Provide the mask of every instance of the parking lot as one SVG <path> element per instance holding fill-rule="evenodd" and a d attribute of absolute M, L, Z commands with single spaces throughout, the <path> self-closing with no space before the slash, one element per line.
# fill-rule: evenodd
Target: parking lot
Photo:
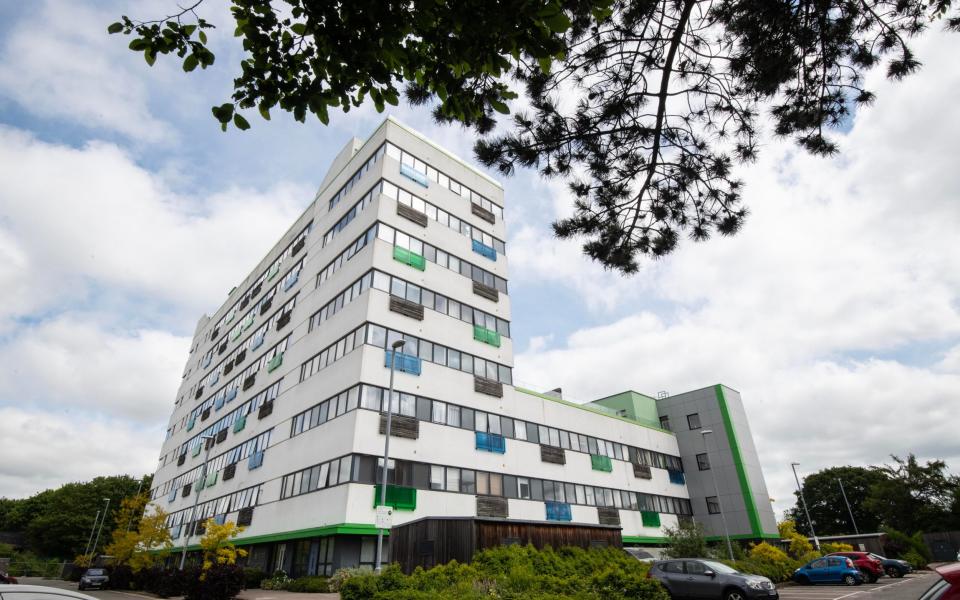
<path fill-rule="evenodd" d="M 896 579 L 886 577 L 882 578 L 876 583 L 850 587 L 841 585 L 790 586 L 779 589 L 781 600 L 915 600 L 934 582 L 937 575 L 932 573 L 915 573 Z"/>

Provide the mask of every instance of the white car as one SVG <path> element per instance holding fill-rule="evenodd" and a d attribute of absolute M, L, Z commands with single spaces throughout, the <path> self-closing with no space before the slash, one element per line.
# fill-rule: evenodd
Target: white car
<path fill-rule="evenodd" d="M 0 600 L 98 600 L 91 596 L 69 590 L 44 586 L 26 585 L 14 584 L 16 585 L 5 585 L 0 588 Z"/>

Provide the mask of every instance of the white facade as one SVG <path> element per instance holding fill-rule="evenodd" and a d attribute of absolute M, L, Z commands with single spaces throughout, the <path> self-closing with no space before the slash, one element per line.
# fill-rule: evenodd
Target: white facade
<path fill-rule="evenodd" d="M 374 391 L 389 386 L 384 346 L 401 334 L 407 336 L 408 367 L 420 374 L 397 371 L 395 411 L 417 419 L 418 438 L 391 437 L 391 455 L 399 466 L 392 473 L 399 487 L 416 489 L 415 509 L 394 511 L 394 524 L 430 516 L 477 516 L 477 495 L 506 496 L 509 518 L 538 521 L 569 518 L 575 523 L 600 523 L 597 505 L 616 510 L 625 542 L 654 542 L 690 508 L 676 437 L 668 431 L 512 387 L 513 344 L 509 333 L 510 311 L 502 188 L 493 180 L 390 118 L 365 142 L 351 141 L 336 159 L 313 203 L 214 315 L 199 321 L 153 484 L 152 500 L 169 513 L 175 544 L 196 544 L 198 536 L 186 537 L 187 523 L 209 517 L 250 522 L 239 540 L 254 545 L 252 560 L 261 566 L 313 573 L 372 561 L 374 477 L 384 441 Z M 422 320 L 391 310 L 391 292 L 424 307 Z M 200 508 L 194 518 L 192 509 L 206 452 L 199 436 L 210 434 L 209 472 L 199 493 Z M 563 448 L 565 465 L 543 462 L 540 445 Z M 485 377 L 488 392 L 502 386 L 502 397 L 476 391 L 475 372 Z M 478 449 L 481 439 L 506 446 L 503 453 Z M 398 214 L 398 198 L 418 212 Z M 648 474 L 636 471 L 632 463 L 653 465 Z M 418 213 L 428 215 L 426 227 L 417 222 Z"/>

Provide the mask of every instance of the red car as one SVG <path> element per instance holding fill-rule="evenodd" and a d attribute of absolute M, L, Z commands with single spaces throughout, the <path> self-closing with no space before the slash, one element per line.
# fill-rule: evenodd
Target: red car
<path fill-rule="evenodd" d="M 0 572 L 0 584 L 18 584 L 18 580 L 14 577 L 10 576 L 6 573 Z"/>
<path fill-rule="evenodd" d="M 935 569 L 941 578 L 936 581 L 924 594 L 920 596 L 920 600 L 960 600 L 960 563 L 949 563 Z"/>
<path fill-rule="evenodd" d="M 830 556 L 841 556 L 851 559 L 854 563 L 855 567 L 859 569 L 863 575 L 866 582 L 871 583 L 875 583 L 884 573 L 882 562 L 874 558 L 867 552 L 852 551 L 850 552 L 838 552 L 827 555 Z"/>

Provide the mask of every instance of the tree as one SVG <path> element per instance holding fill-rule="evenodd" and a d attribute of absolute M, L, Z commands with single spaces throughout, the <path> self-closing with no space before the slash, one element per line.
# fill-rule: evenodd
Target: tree
<path fill-rule="evenodd" d="M 115 519 L 121 498 L 136 494 L 139 486 L 149 490 L 150 478 L 140 480 L 124 475 L 122 476 L 98 477 L 88 482 L 66 484 L 56 489 L 42 491 L 29 498 L 17 500 L 7 500 L 2 530 L 24 532 L 28 550 L 42 556 L 71 558 L 82 553 L 86 550 L 98 511 L 104 508 L 104 498 L 111 498 L 110 509 L 103 523 L 112 523 Z M 108 529 L 105 525 L 100 544 L 105 546 Z"/>
<path fill-rule="evenodd" d="M 797 532 L 795 521 L 790 520 L 786 520 L 778 524 L 778 530 L 781 539 L 788 541 L 788 551 L 790 556 L 797 560 L 803 561 L 810 553 L 814 552 L 813 546 L 809 541 L 806 536 Z"/>
<path fill-rule="evenodd" d="M 667 536 L 667 545 L 664 551 L 664 556 L 675 558 L 685 557 L 690 558 L 710 556 L 703 530 L 702 525 L 693 521 L 680 521 L 676 527 L 669 527 L 664 530 Z"/>
<path fill-rule="evenodd" d="M 148 515 L 144 512 L 149 501 L 148 494 L 142 493 L 124 499 L 116 518 L 116 526 L 111 537 L 111 542 L 105 549 L 106 554 L 112 556 L 116 565 L 128 565 L 134 572 L 157 565 L 164 560 L 172 548 L 172 544 L 169 531 L 166 525 L 167 513 L 157 506 Z"/>
<path fill-rule="evenodd" d="M 509 175 L 517 166 L 536 167 L 542 176 L 563 178 L 575 197 L 575 214 L 553 224 L 557 237 L 584 239 L 584 252 L 608 268 L 633 273 L 639 256 L 663 257 L 677 247 L 682 234 L 696 240 L 739 232 L 747 215 L 735 166 L 755 159 L 760 111 L 768 107 L 776 136 L 792 137 L 802 148 L 820 156 L 837 152 L 828 131 L 846 123 L 855 107 L 871 103 L 875 95 L 863 87 L 864 72 L 886 60 L 887 77 L 900 80 L 921 65 L 906 42 L 942 19 L 948 29 L 960 30 L 960 11 L 949 15 L 951 0 L 472 0 L 449 2 L 361 0 L 348 3 L 288 0 L 282 10 L 257 0 L 231 0 L 236 36 L 242 38 L 244 52 L 231 101 L 211 109 L 222 126 L 250 127 L 238 110 L 256 108 L 266 120 L 275 106 L 304 122 L 308 110 L 327 124 L 331 107 L 347 111 L 370 97 L 379 111 L 399 101 L 400 85 L 411 105 L 431 104 L 438 122 L 457 122 L 487 136 L 496 128 L 496 114 L 508 114 L 513 81 L 523 84 L 530 107 L 509 119 L 511 131 L 479 140 L 474 149 L 479 161 Z M 202 0 L 164 19 L 141 21 L 124 16 L 107 31 L 135 36 L 129 45 L 152 65 L 159 54 L 177 54 L 186 72 L 214 64 L 205 31 L 214 26 L 195 13 Z"/>
<path fill-rule="evenodd" d="M 849 534 L 855 531 L 837 479 L 842 483 L 859 531 L 866 532 L 878 532 L 881 524 L 880 515 L 867 507 L 866 502 L 872 486 L 886 479 L 886 475 L 877 469 L 862 467 L 844 466 L 824 469 L 808 476 L 803 480 L 802 487 L 810 514 L 810 518 L 814 521 L 816 534 L 823 536 Z M 796 506 L 788 512 L 788 516 L 796 525 L 796 529 L 807 537 L 811 535 L 809 525 L 798 495 L 796 494 Z"/>
<path fill-rule="evenodd" d="M 882 480 L 873 486 L 864 506 L 879 515 L 884 526 L 906 532 L 910 535 L 923 531 L 939 531 L 959 520 L 960 515 L 952 513 L 960 485 L 960 478 L 946 473 L 946 463 L 941 460 L 927 461 L 925 465 L 920 464 L 911 453 L 905 460 L 893 455 L 894 464 L 877 467 L 877 471 L 885 476 Z"/>
<path fill-rule="evenodd" d="M 236 548 L 231 540 L 244 531 L 243 527 L 238 527 L 234 521 L 228 521 L 221 525 L 216 523 L 213 519 L 208 519 L 205 524 L 205 534 L 201 540 L 200 545 L 203 552 L 202 570 L 207 571 L 215 566 L 236 564 L 236 560 L 247 555 L 246 550 Z"/>

